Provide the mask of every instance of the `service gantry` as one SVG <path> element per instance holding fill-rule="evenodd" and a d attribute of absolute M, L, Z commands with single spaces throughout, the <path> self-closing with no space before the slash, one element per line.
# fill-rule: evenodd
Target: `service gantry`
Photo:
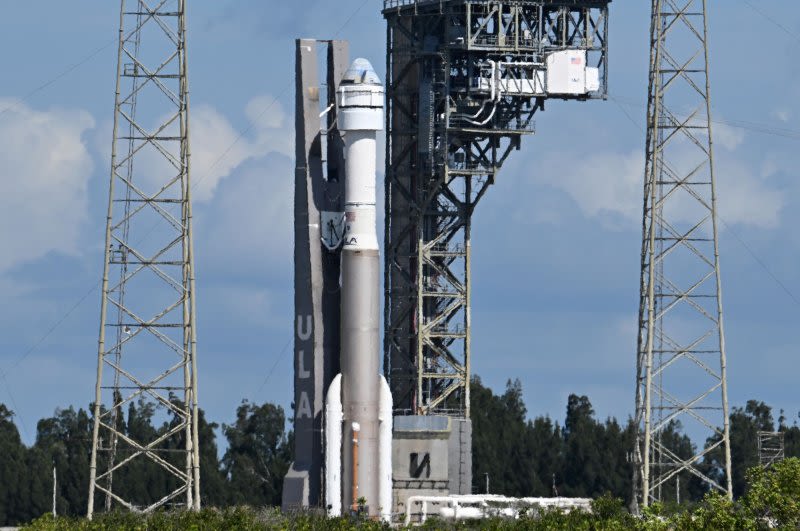
<path fill-rule="evenodd" d="M 512 151 L 519 149 L 522 136 L 534 133 L 534 116 L 548 98 L 585 100 L 607 96 L 607 60 L 608 0 L 385 0 L 383 13 L 387 21 L 387 132 L 385 190 L 385 308 L 384 371 L 392 390 L 396 414 L 437 414 L 469 419 L 471 254 L 471 227 L 474 210 Z"/>

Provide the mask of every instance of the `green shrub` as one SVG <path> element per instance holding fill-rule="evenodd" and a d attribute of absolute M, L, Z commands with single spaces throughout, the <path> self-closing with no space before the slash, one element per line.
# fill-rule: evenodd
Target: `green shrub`
<path fill-rule="evenodd" d="M 749 516 L 763 524 L 770 524 L 781 529 L 797 529 L 800 525 L 800 458 L 790 458 L 774 464 L 768 468 L 754 467 L 748 471 L 747 476 L 749 488 L 742 501 L 744 509 Z"/>
<path fill-rule="evenodd" d="M 591 512 L 550 510 L 523 516 L 516 520 L 502 519 L 456 522 L 429 519 L 421 529 L 437 530 L 540 531 L 566 530 L 585 531 L 621 531 L 630 529 L 642 531 L 687 531 L 716 530 L 756 531 L 773 528 L 800 529 L 800 459 L 793 458 L 774 465 L 767 469 L 753 468 L 747 474 L 749 486 L 747 493 L 738 504 L 717 493 L 708 494 L 699 505 L 673 514 L 660 504 L 652 504 L 639 519 L 631 515 L 625 509 L 622 501 L 606 495 L 593 501 Z M 318 512 L 282 513 L 277 509 L 257 509 L 237 507 L 222 510 L 206 509 L 199 512 L 167 511 L 146 515 L 123 513 L 100 514 L 93 520 L 45 516 L 24 527 L 24 531 L 92 531 L 109 530 L 134 531 L 208 531 L 225 530 L 248 531 L 277 530 L 307 531 L 388 530 L 389 526 L 362 516 L 328 519 Z"/>

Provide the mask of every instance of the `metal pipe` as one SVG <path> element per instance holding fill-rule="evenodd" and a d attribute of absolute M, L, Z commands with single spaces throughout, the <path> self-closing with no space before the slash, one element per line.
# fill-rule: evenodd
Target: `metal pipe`
<path fill-rule="evenodd" d="M 191 351 L 191 435 L 192 441 L 190 451 L 192 462 L 191 478 L 194 499 L 191 507 L 195 510 L 200 510 L 201 506 L 200 483 L 199 423 L 199 406 L 197 368 L 196 301 L 197 292 L 196 285 L 195 258 L 192 226 L 193 222 L 192 203 L 191 195 L 192 187 L 190 167 L 191 158 L 189 116 L 188 62 L 186 38 L 180 40 L 183 44 L 182 65 L 184 74 L 181 78 L 183 86 L 185 109 L 184 113 L 185 129 L 185 158 L 187 181 L 186 199 L 187 209 L 187 228 L 190 301 L 190 318 L 188 324 L 190 329 L 189 340 Z M 180 22 L 182 34 L 186 35 L 186 5 L 185 0 L 181 0 L 180 11 L 182 15 Z"/>
<path fill-rule="evenodd" d="M 87 514 L 87 519 L 91 520 L 94 512 L 94 503 L 96 480 L 97 456 L 102 398 L 102 379 L 105 351 L 105 319 L 107 312 L 108 285 L 111 253 L 115 175 L 117 154 L 117 132 L 119 124 L 119 110 L 121 91 L 122 58 L 124 46 L 124 28 L 125 0 L 121 0 L 120 5 L 119 43 L 118 48 L 117 74 L 113 128 L 114 132 L 112 144 L 111 165 L 111 172 L 105 243 L 105 254 L 101 293 L 101 317 L 98 344 L 98 355 L 95 396 L 93 419 L 93 440 L 90 461 L 90 472 Z"/>
<path fill-rule="evenodd" d="M 359 452 L 359 435 L 360 427 L 358 423 L 354 422 L 352 426 L 352 501 L 351 508 L 354 513 L 358 513 L 358 503 L 359 493 L 358 478 L 359 466 L 358 462 Z"/>
<path fill-rule="evenodd" d="M 428 516 L 428 504 L 439 504 L 438 516 L 451 519 L 474 519 L 498 517 L 518 518 L 523 509 L 537 508 L 541 509 L 554 508 L 567 510 L 576 509 L 590 511 L 592 500 L 588 498 L 566 498 L 562 497 L 548 498 L 516 498 L 499 495 L 454 495 L 446 496 L 424 495 L 417 495 L 408 498 L 405 509 L 404 525 L 408 527 L 414 514 L 420 514 L 419 524 L 424 524 Z M 419 513 L 415 513 L 412 509 L 416 505 L 420 506 Z"/>
<path fill-rule="evenodd" d="M 719 252 L 718 229 L 717 203 L 712 124 L 712 112 L 709 65 L 707 2 L 703 0 L 703 28 L 705 63 L 706 114 L 708 131 L 709 147 L 708 154 L 711 189 L 713 238 L 714 244 L 714 257 L 717 297 L 718 325 L 718 333 L 720 348 L 720 374 L 722 401 L 723 429 L 723 440 L 725 467 L 726 498 L 733 502 L 732 469 L 730 439 L 730 424 L 727 379 L 727 366 L 724 329 L 723 308 Z"/>

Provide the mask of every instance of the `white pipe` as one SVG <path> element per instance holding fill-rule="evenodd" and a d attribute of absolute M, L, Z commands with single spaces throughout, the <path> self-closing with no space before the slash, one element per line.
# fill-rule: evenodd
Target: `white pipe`
<path fill-rule="evenodd" d="M 500 65 L 513 66 L 534 66 L 541 67 L 545 66 L 545 63 L 537 62 L 500 62 Z"/>
<path fill-rule="evenodd" d="M 422 504 L 421 513 L 422 522 L 424 522 L 427 516 L 427 503 L 436 502 L 446 504 L 453 504 L 453 498 L 448 496 L 410 496 L 407 500 L 405 509 L 406 513 L 405 518 L 405 526 L 408 527 L 411 522 L 411 517 L 413 513 L 412 508 L 415 504 Z"/>
<path fill-rule="evenodd" d="M 500 85 L 502 78 L 500 70 L 500 64 L 494 65 L 496 71 L 493 75 L 495 79 L 495 83 L 497 84 L 496 95 L 495 101 L 500 102 L 502 98 L 502 91 Z"/>
<path fill-rule="evenodd" d="M 453 115 L 459 118 L 467 119 L 476 119 L 482 114 L 490 100 L 486 100 L 481 106 L 477 113 L 471 115 L 464 113 L 454 113 Z"/>
<path fill-rule="evenodd" d="M 497 79 L 496 76 L 496 62 L 492 60 L 487 60 L 491 68 L 490 89 L 490 100 L 493 101 L 495 100 L 496 86 Z"/>
<path fill-rule="evenodd" d="M 476 122 L 468 119 L 467 122 L 468 122 L 474 125 L 481 125 L 479 126 L 486 125 L 494 116 L 497 108 L 497 104 L 495 103 L 493 107 L 492 111 L 488 117 L 484 121 L 480 122 Z"/>
<path fill-rule="evenodd" d="M 440 515 L 444 518 L 457 520 L 476 519 L 480 519 L 484 517 L 484 513 L 481 509 L 473 507 L 459 507 L 457 503 L 452 509 L 448 508 L 442 508 L 440 511 Z"/>
<path fill-rule="evenodd" d="M 393 404 L 391 391 L 384 377 L 379 374 L 380 384 L 379 415 L 379 485 L 378 483 L 380 511 L 381 518 L 387 523 L 391 523 L 392 505 L 392 415 Z"/>
<path fill-rule="evenodd" d="M 499 64 L 492 60 L 487 60 L 487 61 L 491 68 L 490 89 L 490 101 L 495 102 L 495 104 L 489 116 L 483 122 L 476 122 L 467 118 L 466 121 L 474 125 L 482 126 L 487 124 L 495 115 L 497 108 L 496 103 L 502 99 L 502 92 L 499 86 L 500 79 L 499 72 Z"/>
<path fill-rule="evenodd" d="M 341 373 L 332 380 L 326 396 L 325 417 L 325 499 L 329 517 L 341 516 L 342 510 L 342 492 L 341 473 L 342 431 L 343 410 L 341 396 Z"/>
<path fill-rule="evenodd" d="M 409 527 L 413 513 L 420 515 L 420 524 L 426 521 L 428 514 L 428 503 L 437 503 L 443 505 L 439 510 L 439 516 L 451 519 L 470 519 L 496 517 L 518 518 L 521 508 L 535 507 L 544 508 L 578 509 L 591 510 L 591 499 L 585 498 L 513 498 L 500 495 L 471 495 L 427 496 L 421 495 L 409 497 L 405 508 L 405 525 Z M 421 506 L 417 513 L 413 509 L 416 504 Z M 487 502 L 492 502 L 491 508 Z"/>

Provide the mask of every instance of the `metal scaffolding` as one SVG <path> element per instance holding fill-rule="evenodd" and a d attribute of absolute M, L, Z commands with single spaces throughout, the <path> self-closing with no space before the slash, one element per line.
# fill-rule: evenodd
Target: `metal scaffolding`
<path fill-rule="evenodd" d="M 776 432 L 758 431 L 758 449 L 760 466 L 766 468 L 785 459 L 785 449 L 784 432 Z"/>
<path fill-rule="evenodd" d="M 719 261 L 708 54 L 706 0 L 652 0 L 650 81 L 648 105 L 643 234 L 636 395 L 637 445 L 635 451 L 634 503 L 644 506 L 661 499 L 662 490 L 671 492 L 680 481 L 695 478 L 707 486 L 732 496 L 726 368 Z M 677 432 L 682 427 L 698 441 L 709 441 L 703 448 L 677 449 L 674 437 L 664 435 Z M 710 471 L 703 461 L 715 454 L 722 470 Z"/>
<path fill-rule="evenodd" d="M 385 0 L 384 15 L 387 20 L 387 131 L 385 191 L 385 273 L 384 370 L 391 387 L 397 414 L 440 414 L 469 419 L 471 259 L 471 223 L 473 212 L 510 153 L 520 147 L 522 136 L 534 133 L 534 116 L 549 95 L 540 84 L 548 55 L 563 50 L 577 50 L 599 74 L 598 90 L 578 96 L 559 96 L 563 99 L 586 99 L 606 96 L 606 81 L 608 0 L 564 1 L 521 0 Z"/>
<path fill-rule="evenodd" d="M 95 502 L 104 498 L 107 512 L 117 506 L 144 513 L 166 505 L 200 509 L 195 306 L 195 282 L 192 225 L 189 136 L 189 101 L 187 76 L 185 0 L 136 0 L 127 4 L 121 0 L 116 94 L 101 309 L 88 506 L 89 519 L 95 511 Z M 145 491 L 125 482 L 127 477 L 149 465 L 164 473 L 163 492 Z M 124 408 L 161 415 L 165 427 L 151 432 L 137 428 L 130 413 L 125 419 Z"/>

